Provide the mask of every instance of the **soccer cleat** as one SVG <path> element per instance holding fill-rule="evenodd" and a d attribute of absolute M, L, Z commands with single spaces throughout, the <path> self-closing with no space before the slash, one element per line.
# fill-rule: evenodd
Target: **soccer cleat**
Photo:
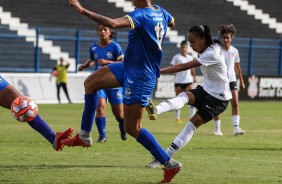
<path fill-rule="evenodd" d="M 63 146 L 64 148 L 64 143 L 63 145 L 62 140 L 64 140 L 70 138 L 72 134 L 74 129 L 72 128 L 67 129 L 66 131 L 62 132 L 57 132 L 55 136 L 55 140 L 54 141 L 53 146 L 56 151 L 58 151 L 62 150 Z"/>
<path fill-rule="evenodd" d="M 120 129 L 120 133 L 121 139 L 125 141 L 126 139 L 127 141 L 127 136 L 126 132 L 123 127 L 119 127 Z"/>
<path fill-rule="evenodd" d="M 162 166 L 160 162 L 159 162 L 155 159 L 147 165 L 145 166 L 148 168 L 153 168 L 153 169 L 157 168 L 161 168 Z"/>
<path fill-rule="evenodd" d="M 146 110 L 149 116 L 149 119 L 152 120 L 156 120 L 157 116 L 156 109 L 151 99 L 149 97 L 148 99 L 149 103 L 146 107 Z"/>
<path fill-rule="evenodd" d="M 246 131 L 239 128 L 235 128 L 237 129 L 234 129 L 233 134 L 235 136 L 239 135 L 243 135 L 245 132 Z"/>
<path fill-rule="evenodd" d="M 106 142 L 106 137 L 99 136 L 98 140 L 96 141 L 101 143 L 103 142 Z"/>
<path fill-rule="evenodd" d="M 83 139 L 81 139 L 78 133 L 73 137 L 72 137 L 69 139 L 62 140 L 62 144 L 66 145 L 70 147 L 71 146 L 75 146 L 90 147 L 93 145 L 92 139 L 91 137 Z"/>
<path fill-rule="evenodd" d="M 224 134 L 219 130 L 215 130 L 214 133 L 214 135 L 218 136 L 222 136 Z"/>
<path fill-rule="evenodd" d="M 163 172 L 164 177 L 162 181 L 159 183 L 170 183 L 178 172 L 179 172 L 182 167 L 182 164 L 179 162 L 175 160 L 171 159 L 167 165 L 166 163 L 164 170 L 163 168 L 164 172 L 164 174 Z"/>
<path fill-rule="evenodd" d="M 181 124 L 182 122 L 180 118 L 177 118 L 176 121 L 176 123 Z"/>

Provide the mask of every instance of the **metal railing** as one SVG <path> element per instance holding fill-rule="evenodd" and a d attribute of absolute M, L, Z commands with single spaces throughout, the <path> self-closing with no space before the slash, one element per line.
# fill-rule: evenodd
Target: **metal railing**
<path fill-rule="evenodd" d="M 89 52 L 88 50 L 91 43 L 98 41 L 98 37 L 95 30 L 81 30 L 75 29 L 53 28 L 33 28 L 36 32 L 36 44 L 28 47 L 24 46 L 20 48 L 19 57 L 15 57 L 13 50 L 15 45 L 7 44 L 7 40 L 19 39 L 17 47 L 19 49 L 20 45 L 25 41 L 25 37 L 19 36 L 14 32 L 9 30 L 7 26 L 0 26 L 0 72 L 49 72 L 51 67 L 55 62 L 49 65 L 45 63 L 48 61 L 48 57 L 42 58 L 43 54 L 39 46 L 39 41 L 40 35 L 44 35 L 44 39 L 53 41 L 55 46 L 60 46 L 63 51 L 69 53 L 70 57 L 75 58 L 77 65 L 89 58 Z M 249 38 L 235 37 L 233 44 L 240 52 L 241 64 L 242 71 L 244 75 L 260 74 L 265 75 L 282 75 L 282 40 L 277 39 L 257 38 Z M 172 43 L 165 40 L 164 43 L 165 56 L 162 62 L 169 66 L 170 61 L 174 54 L 178 53 L 179 49 L 176 47 L 176 43 Z M 116 32 L 115 39 L 122 47 L 124 51 L 127 44 L 127 31 Z M 25 52 L 34 52 L 34 57 L 31 59 L 25 60 Z M 11 61 L 20 63 L 24 61 L 28 66 L 23 66 L 12 63 Z M 1 57 L 1 55 L 10 55 L 10 59 L 8 62 L 8 57 Z"/>

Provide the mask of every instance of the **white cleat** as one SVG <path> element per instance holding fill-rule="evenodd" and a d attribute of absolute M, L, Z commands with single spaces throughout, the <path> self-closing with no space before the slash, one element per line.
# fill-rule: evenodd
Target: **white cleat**
<path fill-rule="evenodd" d="M 239 135 L 243 135 L 245 132 L 246 131 L 239 128 L 235 129 L 234 128 L 233 135 L 235 136 Z"/>
<path fill-rule="evenodd" d="M 219 136 L 223 136 L 223 134 L 219 129 L 218 131 L 214 131 L 214 135 Z"/>

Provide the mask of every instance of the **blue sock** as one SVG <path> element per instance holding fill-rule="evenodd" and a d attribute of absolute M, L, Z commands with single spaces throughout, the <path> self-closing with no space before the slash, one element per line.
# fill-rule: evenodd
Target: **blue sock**
<path fill-rule="evenodd" d="M 97 93 L 93 94 L 85 94 L 84 99 L 85 100 L 84 109 L 82 117 L 81 125 L 81 129 L 88 132 L 91 132 L 93 124 L 93 122 L 97 105 Z"/>
<path fill-rule="evenodd" d="M 170 157 L 166 152 L 159 144 L 151 133 L 144 128 L 142 128 L 138 136 L 137 141 L 145 147 L 162 165 L 165 165 L 170 159 Z"/>
<path fill-rule="evenodd" d="M 106 117 L 96 117 L 95 120 L 99 135 L 104 138 L 106 138 Z"/>
<path fill-rule="evenodd" d="M 32 128 L 38 132 L 44 137 L 52 144 L 54 143 L 55 137 L 55 133 L 43 119 L 42 120 L 39 114 L 31 121 L 27 123 L 32 127 Z"/>

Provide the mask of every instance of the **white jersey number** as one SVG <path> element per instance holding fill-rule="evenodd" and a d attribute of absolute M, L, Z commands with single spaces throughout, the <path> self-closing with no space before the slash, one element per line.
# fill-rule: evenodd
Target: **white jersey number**
<path fill-rule="evenodd" d="M 159 49 L 162 50 L 161 43 L 162 45 L 163 38 L 165 33 L 163 24 L 161 23 L 163 22 L 158 22 L 156 26 L 155 25 L 155 30 L 158 43 Z"/>

